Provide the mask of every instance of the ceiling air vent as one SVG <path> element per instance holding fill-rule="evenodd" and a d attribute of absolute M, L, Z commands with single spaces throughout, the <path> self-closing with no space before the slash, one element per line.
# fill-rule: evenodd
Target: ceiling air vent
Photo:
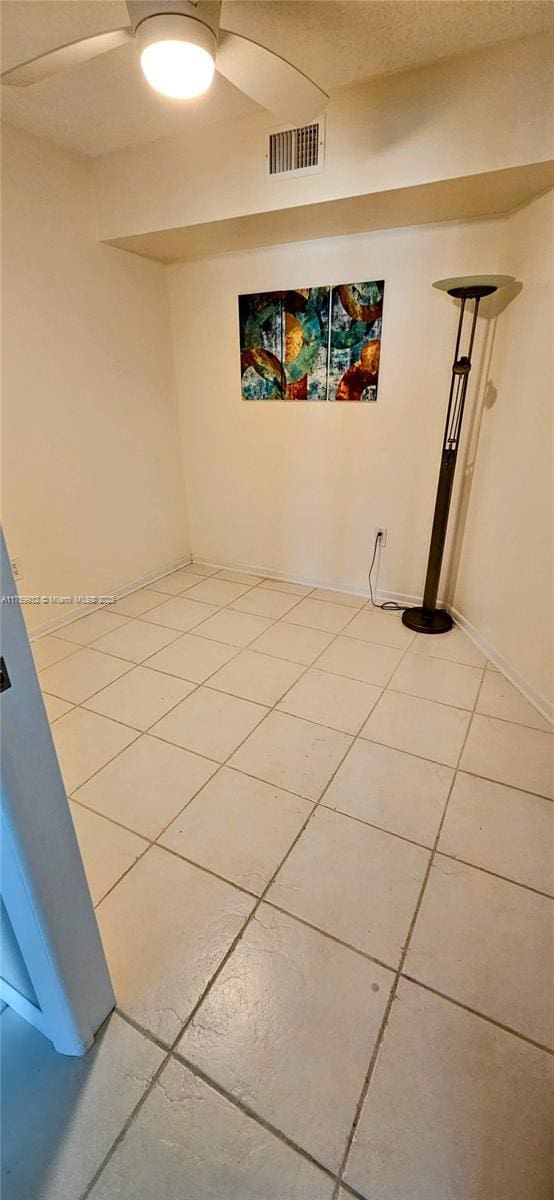
<path fill-rule="evenodd" d="M 266 175 L 271 178 L 284 175 L 288 177 L 315 173 L 323 170 L 324 162 L 324 122 L 320 120 L 301 127 L 282 127 L 267 132 L 266 145 Z"/>

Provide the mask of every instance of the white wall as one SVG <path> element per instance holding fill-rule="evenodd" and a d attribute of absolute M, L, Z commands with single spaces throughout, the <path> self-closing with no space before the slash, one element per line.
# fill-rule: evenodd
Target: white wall
<path fill-rule="evenodd" d="M 161 266 L 95 242 L 93 198 L 89 163 L 6 125 L 3 129 L 3 522 L 11 556 L 21 557 L 25 574 L 19 590 L 27 594 L 99 594 L 165 568 L 188 553 L 188 538 L 165 269 Z M 28 623 L 34 629 L 70 611 L 26 607 Z"/>
<path fill-rule="evenodd" d="M 364 588 L 374 525 L 383 524 L 390 531 L 380 570 L 380 586 L 404 594 L 421 594 L 431 521 L 457 317 L 456 304 L 430 286 L 435 279 L 458 273 L 499 270 L 503 261 L 498 249 L 501 222 L 472 222 L 305 243 L 169 267 L 169 277 L 178 392 L 185 435 L 183 448 L 188 491 L 192 550 L 196 556 L 287 573 L 344 588 Z M 379 397 L 377 404 L 324 404 L 250 403 L 241 401 L 237 293 L 374 278 L 386 279 Z"/>
<path fill-rule="evenodd" d="M 265 111 L 106 155 L 95 159 L 99 236 L 106 239 L 205 222 L 456 177 L 552 158 L 552 38 L 540 36 L 498 47 L 334 92 L 328 109 L 325 173 L 289 180 L 266 180 L 264 170 L 265 132 L 278 122 Z"/>
<path fill-rule="evenodd" d="M 461 612 L 535 698 L 547 708 L 550 691 L 548 660 L 552 636 L 549 573 L 551 550 L 550 342 L 551 301 L 550 198 L 545 196 L 507 219 L 446 225 L 297 244 L 169 267 L 169 277 L 178 392 L 185 438 L 183 444 L 193 555 L 207 560 L 287 574 L 341 588 L 364 588 L 374 526 L 388 526 L 388 542 L 380 563 L 379 588 L 408 598 L 422 594 L 458 311 L 457 304 L 430 287 L 436 278 L 464 273 L 510 273 L 523 282 L 523 289 L 494 321 L 495 305 L 484 302 L 478 329 L 442 589 Z M 241 402 L 237 298 L 238 293 L 382 277 L 386 280 L 379 398 L 376 405 L 253 403 Z"/>
<path fill-rule="evenodd" d="M 545 589 L 550 545 L 550 470 L 547 425 L 550 329 L 548 203 L 544 198 L 512 217 L 301 243 L 170 267 L 169 272 L 173 345 L 169 331 L 165 268 L 94 243 L 89 165 L 11 128 L 4 135 L 4 446 L 4 520 L 11 553 L 23 558 L 25 593 L 105 592 L 168 566 L 191 550 L 198 557 L 289 574 L 345 588 L 363 588 L 375 524 L 387 525 L 390 534 L 378 576 L 381 589 L 409 597 L 422 593 L 457 311 L 455 304 L 431 288 L 432 280 L 448 274 L 497 271 L 518 275 L 524 289 L 493 325 L 480 319 L 465 434 L 480 432 L 479 444 L 469 446 L 469 469 L 474 466 L 469 508 L 454 505 L 449 583 L 457 607 L 536 696 L 548 697 L 549 598 Z M 379 399 L 376 405 L 247 404 L 240 401 L 237 293 L 381 277 L 386 279 L 383 349 Z M 32 626 L 45 621 L 44 609 L 27 613 Z M 189 541 L 183 482 L 184 462 L 190 513 Z M 176 362 L 179 418 L 175 402 L 172 352 Z M 493 408 L 479 405 L 497 391 Z"/>
<path fill-rule="evenodd" d="M 523 283 L 522 291 L 496 321 L 486 403 L 478 417 L 479 441 L 470 454 L 467 484 L 470 494 L 454 602 L 481 635 L 515 671 L 546 708 L 552 699 L 552 588 L 553 502 L 552 479 L 552 268 L 553 192 L 513 215 L 503 229 L 502 263 L 505 269 Z"/>

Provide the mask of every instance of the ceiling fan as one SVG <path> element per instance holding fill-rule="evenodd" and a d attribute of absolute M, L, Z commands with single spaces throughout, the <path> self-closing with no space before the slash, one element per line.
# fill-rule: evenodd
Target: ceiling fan
<path fill-rule="evenodd" d="M 136 44 L 142 70 L 149 84 L 158 92 L 175 99 L 193 98 L 210 88 L 216 70 L 257 103 L 288 120 L 298 124 L 311 122 L 323 111 L 328 99 L 326 93 L 294 66 L 268 49 L 249 39 L 219 27 L 221 0 L 127 0 L 129 24 L 122 28 L 82 39 L 60 47 L 14 67 L 2 74 L 2 83 L 17 87 L 26 87 L 66 68 L 76 66 L 133 40 Z"/>

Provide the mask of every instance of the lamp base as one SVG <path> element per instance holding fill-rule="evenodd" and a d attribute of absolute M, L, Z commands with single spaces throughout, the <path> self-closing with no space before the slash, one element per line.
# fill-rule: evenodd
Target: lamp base
<path fill-rule="evenodd" d="M 454 622 L 450 615 L 444 610 L 429 611 L 419 607 L 413 607 L 403 611 L 402 618 L 403 624 L 413 631 L 426 634 L 441 634 L 449 631 L 453 626 Z"/>

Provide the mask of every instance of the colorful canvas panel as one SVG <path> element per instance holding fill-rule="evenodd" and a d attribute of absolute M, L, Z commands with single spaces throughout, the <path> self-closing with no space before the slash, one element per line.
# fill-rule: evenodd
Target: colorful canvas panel
<path fill-rule="evenodd" d="M 331 326 L 328 385 L 330 400 L 370 402 L 377 399 L 383 303 L 384 281 L 338 285 L 332 288 L 331 305 Z"/>
<path fill-rule="evenodd" d="M 329 312 L 329 288 L 311 288 L 243 296 L 239 296 L 239 315 L 241 350 L 242 394 L 245 400 L 326 400 Z"/>
<path fill-rule="evenodd" d="M 380 281 L 272 292 L 239 296 L 239 311 L 242 393 L 243 400 L 327 401 L 374 401 L 377 395 L 384 283 Z"/>

